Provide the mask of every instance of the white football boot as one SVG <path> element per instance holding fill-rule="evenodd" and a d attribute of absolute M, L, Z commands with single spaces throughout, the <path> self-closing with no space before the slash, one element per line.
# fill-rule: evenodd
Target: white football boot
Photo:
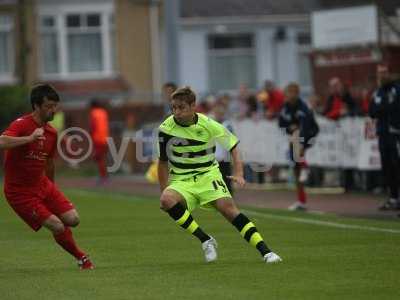
<path fill-rule="evenodd" d="M 307 207 L 302 203 L 298 201 L 294 203 L 290 206 L 289 206 L 288 210 L 293 211 L 303 211 L 307 210 Z"/>
<path fill-rule="evenodd" d="M 212 237 L 211 238 L 203 243 L 202 244 L 202 248 L 204 252 L 206 262 L 208 263 L 217 260 L 217 244 L 216 240 Z"/>
<path fill-rule="evenodd" d="M 282 260 L 278 255 L 273 252 L 268 252 L 270 253 L 265 254 L 263 260 L 267 263 L 274 263 L 281 262 Z"/>

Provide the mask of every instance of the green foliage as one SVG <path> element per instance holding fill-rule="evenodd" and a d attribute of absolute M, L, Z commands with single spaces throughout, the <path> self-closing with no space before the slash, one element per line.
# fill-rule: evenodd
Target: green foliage
<path fill-rule="evenodd" d="M 5 86 L 0 88 L 0 130 L 2 130 L 12 121 L 19 116 L 30 111 L 29 94 L 29 88 L 22 86 Z"/>

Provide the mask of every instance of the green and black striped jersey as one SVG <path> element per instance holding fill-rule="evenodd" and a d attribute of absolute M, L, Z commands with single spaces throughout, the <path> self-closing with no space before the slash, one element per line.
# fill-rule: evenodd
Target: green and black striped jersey
<path fill-rule="evenodd" d="M 171 114 L 159 127 L 159 160 L 169 162 L 169 171 L 172 178 L 179 179 L 183 179 L 201 173 L 206 172 L 214 168 L 218 168 L 218 164 L 215 158 L 216 143 L 220 144 L 225 150 L 231 151 L 238 143 L 237 137 L 235 136 L 221 124 L 214 120 L 197 112 L 194 124 L 188 126 L 180 125 Z"/>

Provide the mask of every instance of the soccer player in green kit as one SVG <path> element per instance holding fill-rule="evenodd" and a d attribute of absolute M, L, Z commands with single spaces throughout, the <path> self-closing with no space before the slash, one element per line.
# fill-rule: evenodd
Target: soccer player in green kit
<path fill-rule="evenodd" d="M 266 263 L 272 263 L 281 261 L 280 257 L 269 249 L 255 226 L 236 206 L 222 178 L 215 156 L 215 144 L 218 143 L 230 152 L 234 166 L 234 175 L 230 178 L 240 186 L 245 184 L 242 164 L 237 147 L 238 139 L 222 125 L 202 114 L 195 112 L 196 94 L 188 87 L 183 87 L 173 93 L 171 101 L 172 114 L 159 126 L 159 158 L 158 173 L 161 192 L 161 208 L 173 218 L 177 224 L 199 239 L 202 244 L 206 262 L 211 262 L 217 260 L 217 241 L 202 230 L 192 216 L 190 212 L 198 207 L 215 209 L 223 215 L 234 226 L 247 241 L 259 251 Z"/>

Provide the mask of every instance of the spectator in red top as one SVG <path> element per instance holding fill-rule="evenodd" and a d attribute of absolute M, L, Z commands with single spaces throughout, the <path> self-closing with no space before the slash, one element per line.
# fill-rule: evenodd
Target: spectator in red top
<path fill-rule="evenodd" d="M 329 81 L 329 86 L 331 94 L 327 100 L 327 105 L 325 111 L 323 115 L 330 119 L 334 120 L 338 120 L 343 117 L 348 116 L 356 116 L 358 110 L 355 102 L 353 98 L 343 84 L 339 78 L 335 77 Z M 346 191 L 348 191 L 354 188 L 354 169 L 344 169 L 342 173 L 342 184 Z"/>
<path fill-rule="evenodd" d="M 264 104 L 265 110 L 265 114 L 266 118 L 270 120 L 274 119 L 279 116 L 279 114 L 283 106 L 285 97 L 283 91 L 275 86 L 274 82 L 267 80 L 264 85 L 264 89 L 257 95 L 257 100 Z"/>
<path fill-rule="evenodd" d="M 356 105 L 354 100 L 350 94 L 345 88 L 342 82 L 338 77 L 333 77 L 329 82 L 330 95 L 327 100 L 327 105 L 323 114 L 326 117 L 333 120 L 337 120 L 345 116 L 354 116 L 357 112 Z"/>
<path fill-rule="evenodd" d="M 107 138 L 109 137 L 109 129 L 108 112 L 105 110 L 97 99 L 93 99 L 91 102 L 90 115 L 89 114 L 90 124 L 90 131 L 94 149 L 94 159 L 97 164 L 99 172 L 99 176 L 98 184 L 106 183 L 108 177 L 106 165 L 106 161 L 108 150 Z"/>
<path fill-rule="evenodd" d="M 361 91 L 360 108 L 361 112 L 363 116 L 368 116 L 369 110 L 370 100 L 371 96 L 369 90 L 365 88 Z"/>

